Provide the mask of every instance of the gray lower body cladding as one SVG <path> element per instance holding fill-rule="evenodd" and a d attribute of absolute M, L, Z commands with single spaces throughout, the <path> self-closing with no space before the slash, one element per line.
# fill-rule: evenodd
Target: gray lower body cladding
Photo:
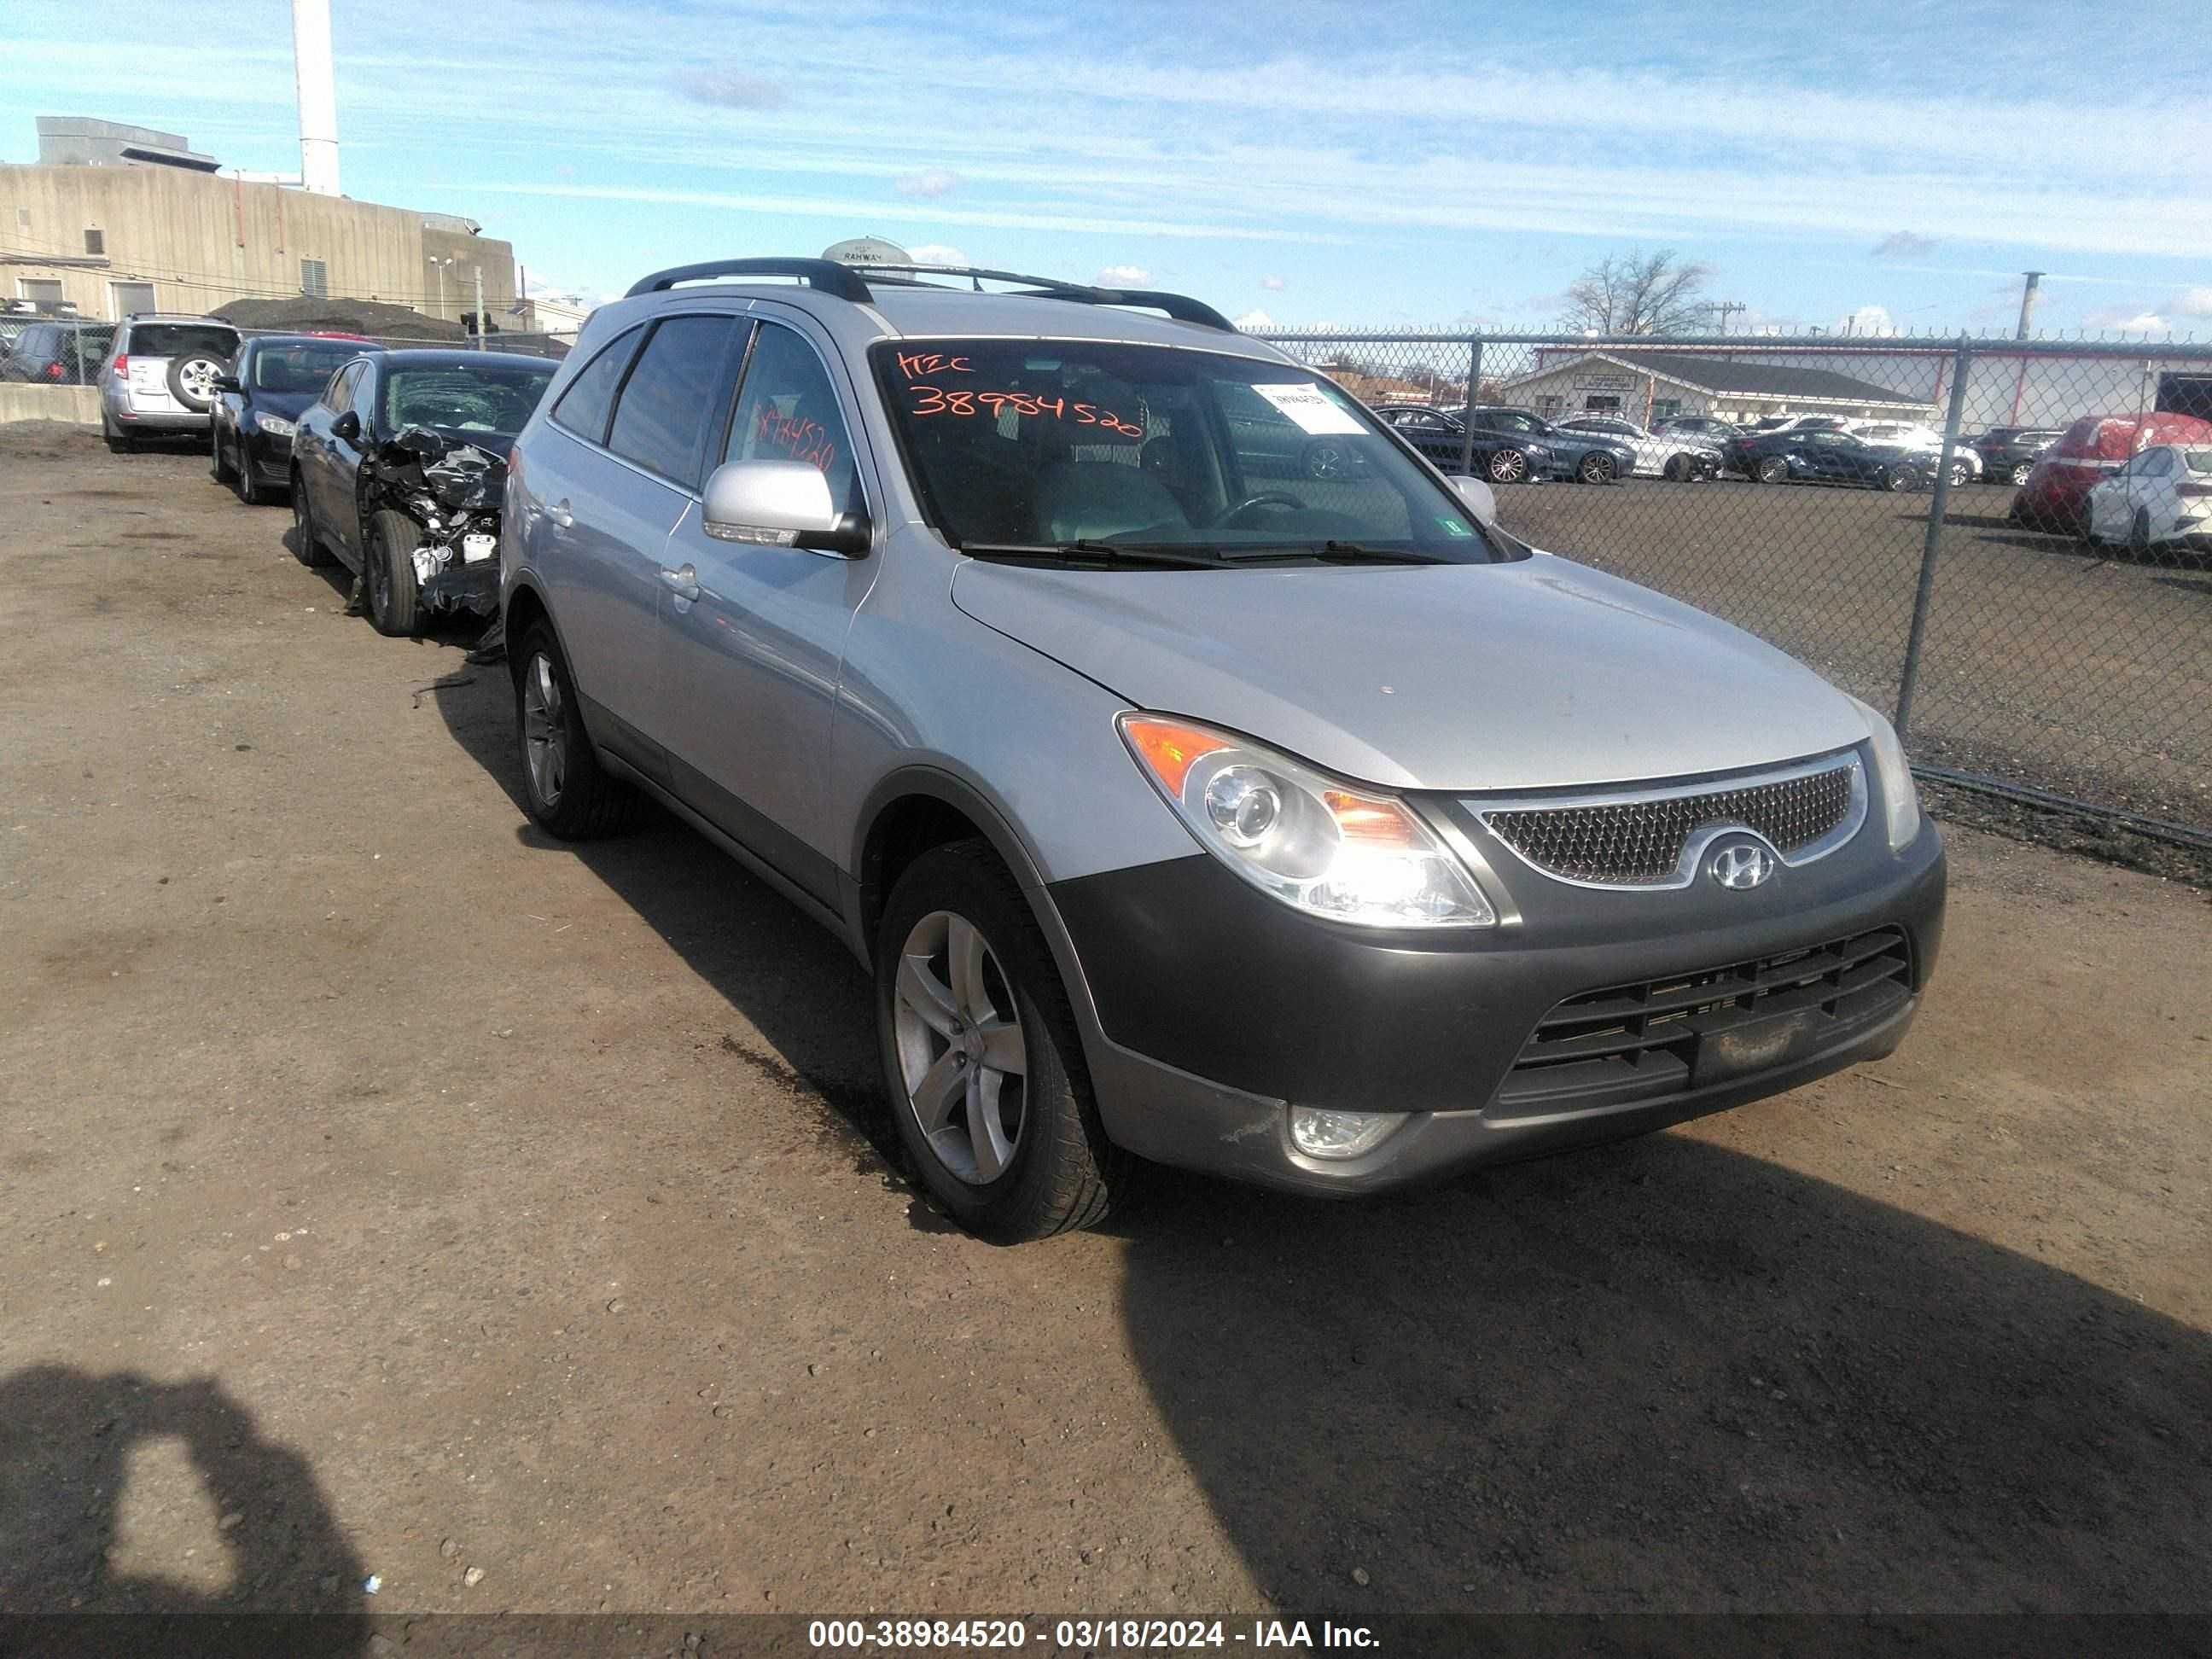
<path fill-rule="evenodd" d="M 1940 949 L 1945 894 L 1943 856 L 1932 825 L 1901 855 L 1890 854 L 1876 819 L 1845 848 L 1747 894 L 1699 886 L 1670 893 L 1601 892 L 1557 883 L 1504 857 L 1495 865 L 1523 920 L 1447 944 L 1409 935 L 1371 935 L 1312 921 L 1257 891 L 1204 854 L 1066 882 L 1050 890 L 1085 975 L 1104 1038 L 1093 1074 L 1108 1131 L 1144 1156 L 1279 1186 L 1340 1194 L 1380 1190 L 1462 1169 L 1644 1131 L 1765 1097 L 1894 1048 L 1910 1024 Z M 1285 1104 L 1410 1114 L 1407 1126 L 1364 1157 L 1335 1164 L 1304 1158 L 1288 1141 Z M 1652 1020 L 1603 1018 L 1626 999 L 1650 1003 Z M 1603 1060 L 1563 1061 L 1579 1044 L 1603 1052 Z"/>

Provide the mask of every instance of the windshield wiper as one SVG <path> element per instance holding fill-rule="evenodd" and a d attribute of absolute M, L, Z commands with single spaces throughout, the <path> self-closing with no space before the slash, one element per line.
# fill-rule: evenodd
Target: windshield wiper
<path fill-rule="evenodd" d="M 1426 565 L 1453 562 L 1442 556 L 1409 549 L 1377 548 L 1340 539 L 1328 539 L 1317 547 L 1298 545 L 1279 551 L 1231 556 L 1231 562 L 1241 564 L 1302 560 L 1340 563 L 1382 563 Z"/>
<path fill-rule="evenodd" d="M 958 550 L 973 557 L 1015 562 L 1090 562 L 1135 568 L 1222 568 L 1226 562 L 1218 557 L 1157 545 L 1124 546 L 1101 540 L 1079 539 L 1065 543 L 1030 544 L 965 542 Z"/>

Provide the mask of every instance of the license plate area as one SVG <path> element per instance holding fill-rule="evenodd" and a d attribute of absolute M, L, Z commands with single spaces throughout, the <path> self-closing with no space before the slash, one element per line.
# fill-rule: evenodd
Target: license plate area
<path fill-rule="evenodd" d="M 1692 1068 L 1691 1088 L 1702 1089 L 1789 1064 L 1811 1052 L 1817 1044 L 1822 1017 L 1820 1009 L 1814 1006 L 1753 1018 L 1703 1033 L 1698 1038 Z"/>

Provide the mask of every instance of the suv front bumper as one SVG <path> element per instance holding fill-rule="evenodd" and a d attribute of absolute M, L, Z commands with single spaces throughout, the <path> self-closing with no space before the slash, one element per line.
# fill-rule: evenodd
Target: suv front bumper
<path fill-rule="evenodd" d="M 1341 1195 L 1375 1192 L 1476 1166 L 1639 1133 L 1763 1097 L 1894 1049 L 1911 1024 L 1939 951 L 1946 891 L 1942 849 L 1929 823 L 1901 856 L 1890 854 L 1875 821 L 1838 854 L 1782 874 L 1759 893 L 1727 893 L 1711 884 L 1659 894 L 1572 888 L 1500 857 L 1489 881 L 1507 887 L 1520 921 L 1442 945 L 1432 936 L 1372 934 L 1316 921 L 1258 892 L 1206 854 L 1059 884 L 1050 890 L 1081 965 L 1098 1026 L 1088 1048 L 1100 1112 L 1115 1142 L 1155 1160 L 1287 1188 Z M 1836 1021 L 1777 1066 L 1664 1092 L 1625 1099 L 1620 1089 L 1532 1100 L 1503 1094 L 1538 1024 L 1570 997 L 1752 963 L 1887 929 L 1901 934 L 1911 966 L 1903 990 L 1863 1018 Z M 1407 1114 L 1404 1124 L 1370 1153 L 1342 1161 L 1310 1158 L 1289 1139 L 1290 1106 Z"/>

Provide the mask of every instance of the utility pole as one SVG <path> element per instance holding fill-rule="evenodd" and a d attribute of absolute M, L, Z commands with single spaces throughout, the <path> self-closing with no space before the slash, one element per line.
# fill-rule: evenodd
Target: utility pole
<path fill-rule="evenodd" d="M 2030 270 L 2024 273 L 2024 285 L 2015 338 L 2024 341 L 2029 337 L 2031 319 L 2043 271 Z"/>
<path fill-rule="evenodd" d="M 1724 337 L 1728 331 L 1728 319 L 1732 313 L 1746 311 L 1748 307 L 1741 302 L 1725 301 L 1713 303 L 1709 308 L 1718 315 L 1719 322 L 1717 331 Z"/>
<path fill-rule="evenodd" d="M 473 270 L 474 281 L 477 349 L 480 350 L 487 349 L 485 340 L 488 326 L 484 307 L 482 269 L 479 263 Z"/>

